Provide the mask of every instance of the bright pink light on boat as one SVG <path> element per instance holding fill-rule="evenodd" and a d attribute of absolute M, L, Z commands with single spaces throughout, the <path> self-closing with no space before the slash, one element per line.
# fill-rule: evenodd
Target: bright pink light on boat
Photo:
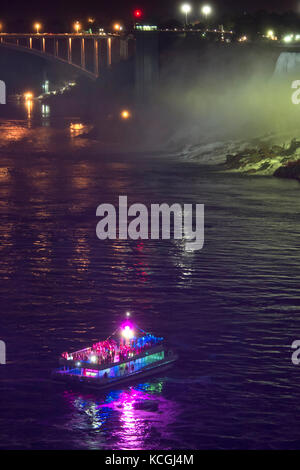
<path fill-rule="evenodd" d="M 126 339 L 132 339 L 134 337 L 134 333 L 133 326 L 130 322 L 127 322 L 123 324 L 121 328 L 122 328 L 122 336 Z"/>

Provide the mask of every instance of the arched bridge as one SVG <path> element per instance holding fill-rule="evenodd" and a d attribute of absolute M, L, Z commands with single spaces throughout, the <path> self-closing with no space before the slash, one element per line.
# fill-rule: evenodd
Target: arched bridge
<path fill-rule="evenodd" d="M 95 34 L 88 34 L 82 33 L 70 34 L 66 33 L 56 34 L 45 33 L 27 34 L 0 33 L 0 47 L 4 47 L 29 53 L 45 58 L 52 61 L 59 61 L 67 64 L 86 76 L 91 79 L 96 80 L 101 74 L 102 68 L 109 68 L 113 64 L 127 59 L 131 53 L 133 41 L 129 37 L 103 33 Z"/>

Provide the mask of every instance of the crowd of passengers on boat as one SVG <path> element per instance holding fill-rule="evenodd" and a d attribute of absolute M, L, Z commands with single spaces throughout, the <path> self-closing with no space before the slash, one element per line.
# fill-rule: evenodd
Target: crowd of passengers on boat
<path fill-rule="evenodd" d="M 106 364 L 119 362 L 140 354 L 158 344 L 162 342 L 163 338 L 159 338 L 149 334 L 147 335 L 124 342 L 117 343 L 115 340 L 111 339 L 95 343 L 92 347 L 77 352 L 71 353 L 66 352 L 62 353 L 62 357 L 66 359 L 76 360 L 86 362 L 92 362 L 95 364 Z"/>

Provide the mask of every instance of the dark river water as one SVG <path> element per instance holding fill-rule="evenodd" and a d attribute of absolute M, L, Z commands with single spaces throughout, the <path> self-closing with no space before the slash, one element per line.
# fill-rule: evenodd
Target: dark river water
<path fill-rule="evenodd" d="M 122 153 L 103 151 L 100 144 L 76 137 L 69 127 L 73 117 L 51 122 L 46 116 L 39 122 L 20 116 L 0 121 L 0 274 L 1 314 L 0 337 L 7 345 L 7 364 L 0 366 L 1 381 L 0 402 L 0 449 L 287 449 L 300 447 L 300 368 L 291 363 L 291 343 L 300 337 L 299 253 L 300 243 L 300 187 L 297 182 L 265 177 L 247 177 L 222 172 L 218 166 L 207 166 L 175 156 L 162 154 Z M 179 354 L 179 361 L 169 371 L 128 387 L 98 393 L 58 386 L 50 382 L 50 373 L 62 351 L 78 349 L 108 336 L 116 327 L 128 309 L 141 327 L 166 337 Z M 205 242 L 203 250 L 188 252 L 180 240 L 148 241 L 100 241 L 96 236 L 96 208 L 101 202 L 117 203 L 119 195 L 127 195 L 130 203 L 205 203 Z"/>

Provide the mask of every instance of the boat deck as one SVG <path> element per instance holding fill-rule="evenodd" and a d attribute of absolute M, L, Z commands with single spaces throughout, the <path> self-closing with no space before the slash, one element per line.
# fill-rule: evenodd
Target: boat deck
<path fill-rule="evenodd" d="M 98 371 L 89 370 L 86 374 L 83 374 L 81 369 L 64 370 L 60 369 L 55 370 L 53 374 L 56 379 L 67 382 L 86 384 L 94 384 L 101 387 L 107 387 L 122 382 L 124 382 L 150 375 L 158 369 L 162 370 L 168 367 L 177 359 L 177 355 L 173 354 L 161 360 L 155 362 L 137 370 L 129 370 L 119 375 L 113 376 L 99 376 Z"/>

